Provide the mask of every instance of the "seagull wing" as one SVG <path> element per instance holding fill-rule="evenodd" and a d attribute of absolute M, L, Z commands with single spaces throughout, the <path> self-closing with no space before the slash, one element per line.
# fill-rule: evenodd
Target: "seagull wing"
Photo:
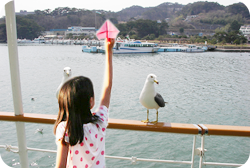
<path fill-rule="evenodd" d="M 161 107 L 165 107 L 165 102 L 162 96 L 158 93 L 157 92 L 154 98 L 154 99 L 159 106 Z"/>

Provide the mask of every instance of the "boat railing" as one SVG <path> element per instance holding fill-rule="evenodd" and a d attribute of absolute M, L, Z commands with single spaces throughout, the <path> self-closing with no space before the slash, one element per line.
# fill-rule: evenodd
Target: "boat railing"
<path fill-rule="evenodd" d="M 203 159 L 205 155 L 205 137 L 214 135 L 219 136 L 229 136 L 246 137 L 250 137 L 250 127 L 246 126 L 236 126 L 220 125 L 198 124 L 172 123 L 160 122 L 155 124 L 149 123 L 144 123 L 140 121 L 134 120 L 113 119 L 109 119 L 108 129 L 118 129 L 138 131 L 147 131 L 165 133 L 188 134 L 194 136 L 192 149 L 191 160 L 189 161 L 168 160 L 152 159 L 132 157 L 115 156 L 111 156 L 105 155 L 106 158 L 116 159 L 129 160 L 133 163 L 136 163 L 137 161 L 154 162 L 182 164 L 189 164 L 193 168 L 194 166 L 195 155 L 198 155 L 200 158 L 199 164 L 199 168 L 202 168 L 203 165 L 210 165 L 225 166 L 238 167 L 243 164 L 229 163 L 205 162 L 204 163 Z M 57 116 L 56 115 L 25 113 L 22 115 L 17 115 L 13 112 L 0 112 L 0 120 L 4 121 L 13 122 L 33 123 L 46 124 L 54 124 Z M 0 148 L 5 148 L 7 151 L 11 151 L 18 154 L 18 147 L 9 145 L 0 145 Z M 56 151 L 52 150 L 32 148 L 27 147 L 26 146 L 27 150 L 45 152 L 56 153 Z M 201 147 L 196 149 L 196 142 L 197 136 L 201 136 Z"/>

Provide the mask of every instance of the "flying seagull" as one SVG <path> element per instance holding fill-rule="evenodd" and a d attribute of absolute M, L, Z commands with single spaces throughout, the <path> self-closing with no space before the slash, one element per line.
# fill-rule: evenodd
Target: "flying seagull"
<path fill-rule="evenodd" d="M 72 78 L 72 74 L 71 69 L 70 67 L 65 67 L 64 69 L 62 82 L 60 84 L 57 89 L 56 93 L 56 97 L 58 100 L 59 92 L 61 88 L 65 82 Z"/>
<path fill-rule="evenodd" d="M 148 123 L 149 121 L 148 117 L 149 115 L 149 109 L 156 109 L 156 121 L 150 122 L 153 123 L 157 123 L 158 121 L 158 110 L 160 107 L 164 107 L 166 102 L 165 102 L 163 98 L 160 94 L 156 92 L 154 87 L 154 83 L 159 84 L 159 83 L 156 79 L 156 75 L 152 74 L 149 74 L 146 79 L 144 86 L 142 90 L 139 98 L 140 102 L 143 106 L 147 108 L 147 120 L 142 120 L 142 122 Z"/>
<path fill-rule="evenodd" d="M 43 134 L 43 129 L 39 128 L 36 130 L 36 133 L 38 133 L 38 132 L 42 134 Z"/>

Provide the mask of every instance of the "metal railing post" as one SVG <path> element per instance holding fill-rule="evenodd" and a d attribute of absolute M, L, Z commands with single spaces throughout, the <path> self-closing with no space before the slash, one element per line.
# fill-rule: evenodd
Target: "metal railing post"
<path fill-rule="evenodd" d="M 14 1 L 10 1 L 5 5 L 6 21 L 7 39 L 8 43 L 8 47 L 10 66 L 11 79 L 12 87 L 13 102 L 14 106 L 15 115 L 23 115 L 23 107 L 22 103 L 21 86 L 20 81 L 19 64 L 18 60 L 17 41 L 16 20 L 15 12 Z M 18 139 L 19 156 L 22 168 L 27 168 L 29 167 L 28 162 L 27 147 L 26 143 L 25 126 L 23 122 L 16 122 L 17 139 Z"/>
<path fill-rule="evenodd" d="M 204 138 L 205 138 L 202 134 L 201 139 L 201 152 L 200 157 L 199 168 L 202 168 L 203 163 L 204 149 Z"/>
<path fill-rule="evenodd" d="M 193 141 L 193 146 L 192 153 L 191 164 L 191 168 L 195 167 L 194 166 L 194 162 L 195 150 L 196 140 L 196 136 L 195 134 Z"/>

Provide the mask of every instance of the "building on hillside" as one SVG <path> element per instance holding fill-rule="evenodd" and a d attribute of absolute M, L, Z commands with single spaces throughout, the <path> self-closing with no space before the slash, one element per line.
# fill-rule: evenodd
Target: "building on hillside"
<path fill-rule="evenodd" d="M 241 25 L 240 30 L 245 37 L 247 38 L 249 44 L 250 40 L 250 25 L 248 25 L 244 26 L 246 25 L 242 26 Z"/>
<path fill-rule="evenodd" d="M 65 36 L 65 31 L 66 33 L 67 29 L 50 29 L 49 33 L 48 30 L 46 35 L 54 35 L 61 36 Z"/>
<path fill-rule="evenodd" d="M 69 35 L 67 34 L 72 34 L 74 36 L 79 36 L 83 34 L 85 35 L 94 36 L 96 32 L 96 31 L 95 27 L 85 27 L 75 26 L 71 26 L 73 27 L 68 27 L 68 28 L 65 32 L 65 36 Z"/>
<path fill-rule="evenodd" d="M 14 14 L 19 15 L 24 15 L 35 14 L 35 12 L 27 12 L 27 10 L 20 10 L 20 12 L 17 12 Z"/>
<path fill-rule="evenodd" d="M 118 24 L 126 24 L 128 22 L 122 21 L 118 21 Z"/>
<path fill-rule="evenodd" d="M 243 34 L 244 35 L 250 35 L 250 25 L 244 26 L 246 25 L 242 26 L 241 25 L 240 30 Z"/>
<path fill-rule="evenodd" d="M 189 22 L 190 22 L 192 18 L 196 18 L 198 16 L 196 15 L 189 15 L 189 17 L 188 15 L 184 21 Z"/>
<path fill-rule="evenodd" d="M 165 20 L 167 23 L 171 21 L 171 19 L 169 18 L 165 18 Z"/>
<path fill-rule="evenodd" d="M 43 32 L 43 36 L 57 36 L 57 38 L 64 38 L 68 36 L 66 35 L 72 34 L 74 37 L 77 36 L 83 35 L 82 34 L 91 36 L 93 38 L 95 35 L 96 31 L 95 27 L 86 27 L 74 26 L 70 26 L 72 27 L 68 27 L 68 29 L 50 29 L 50 31 L 47 31 Z"/>
<path fill-rule="evenodd" d="M 249 35 L 245 35 L 245 36 L 247 39 L 248 44 L 250 44 L 250 33 Z"/>

